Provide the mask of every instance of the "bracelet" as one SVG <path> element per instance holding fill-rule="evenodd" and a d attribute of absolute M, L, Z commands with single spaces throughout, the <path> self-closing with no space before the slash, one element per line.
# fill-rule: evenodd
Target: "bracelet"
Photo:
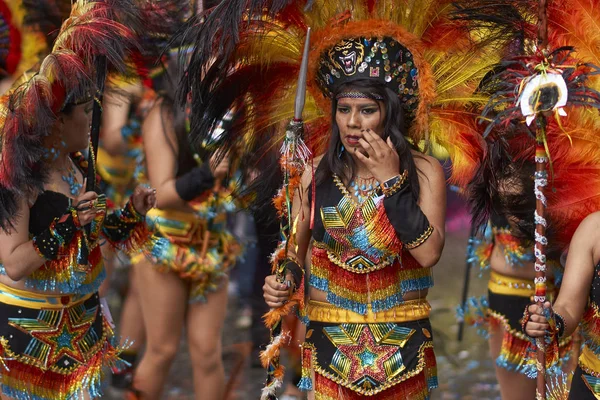
<path fill-rule="evenodd" d="M 283 261 L 283 269 L 285 273 L 289 271 L 292 275 L 294 282 L 293 281 L 294 286 L 294 290 L 299 287 L 304 274 L 304 271 L 297 261 L 289 258 Z"/>
<path fill-rule="evenodd" d="M 521 324 L 522 332 L 525 333 L 526 331 L 526 326 L 529 321 L 531 317 L 531 315 L 529 311 L 529 306 L 531 305 L 527 305 L 525 309 L 521 320 Z"/>
<path fill-rule="evenodd" d="M 123 209 L 121 215 L 121 219 L 126 223 L 136 223 L 144 221 L 145 217 L 137 211 L 133 205 L 133 201 L 129 200 Z"/>
<path fill-rule="evenodd" d="M 559 339 L 563 336 L 566 329 L 566 324 L 563 317 L 558 313 L 554 311 L 554 317 L 556 326 L 556 330 L 558 334 Z"/>
<path fill-rule="evenodd" d="M 385 181 L 382 186 L 382 191 L 385 197 L 389 197 L 398 192 L 406 180 L 408 176 L 408 171 L 405 169 L 403 173 Z"/>

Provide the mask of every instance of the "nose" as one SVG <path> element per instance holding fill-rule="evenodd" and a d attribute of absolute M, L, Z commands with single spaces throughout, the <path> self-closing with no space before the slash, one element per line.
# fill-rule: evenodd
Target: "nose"
<path fill-rule="evenodd" d="M 356 129 L 360 128 L 360 121 L 359 112 L 354 110 L 353 109 L 350 113 L 347 125 L 350 128 L 356 128 Z"/>

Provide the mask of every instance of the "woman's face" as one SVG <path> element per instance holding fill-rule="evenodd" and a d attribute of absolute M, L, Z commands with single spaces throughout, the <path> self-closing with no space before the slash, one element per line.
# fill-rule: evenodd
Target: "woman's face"
<path fill-rule="evenodd" d="M 341 141 L 345 148 L 352 152 L 356 148 L 360 148 L 359 140 L 363 135 L 362 131 L 369 129 L 381 137 L 384 132 L 385 113 L 383 103 L 367 98 L 342 98 L 338 100 L 335 118 L 340 132 Z"/>
<path fill-rule="evenodd" d="M 59 119 L 61 127 L 61 136 L 66 145 L 68 152 L 80 151 L 88 147 L 91 122 L 92 118 L 93 101 L 91 100 L 87 102 L 73 106 L 69 114 L 61 113 Z"/>

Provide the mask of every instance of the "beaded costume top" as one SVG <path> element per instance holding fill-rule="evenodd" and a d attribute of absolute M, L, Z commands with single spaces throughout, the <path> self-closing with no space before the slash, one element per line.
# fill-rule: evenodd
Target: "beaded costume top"
<path fill-rule="evenodd" d="M 337 176 L 332 181 L 319 185 L 316 190 L 315 203 L 319 216 L 316 216 L 313 231 L 314 246 L 312 252 L 310 286 L 327 293 L 327 300 L 333 305 L 362 314 L 366 314 L 370 305 L 373 312 L 385 311 L 403 303 L 403 294 L 410 291 L 423 290 L 434 286 L 430 268 L 422 268 L 406 250 L 406 246 L 399 240 L 389 216 L 395 210 L 386 206 L 386 198 L 379 193 L 374 193 L 360 204 L 353 199 Z"/>
<path fill-rule="evenodd" d="M 584 371 L 597 377 L 600 377 L 600 345 L 600 311 L 599 307 L 600 301 L 600 263 L 595 268 L 590 292 L 588 305 L 585 311 L 580 325 L 583 337 L 584 345 L 579 361 L 580 366 L 584 369 Z"/>
<path fill-rule="evenodd" d="M 481 270 L 486 270 L 490 268 L 491 256 L 495 243 L 502 247 L 501 248 L 507 264 L 512 267 L 522 267 L 527 263 L 534 262 L 533 242 L 529 243 L 514 236 L 512 230 L 506 218 L 494 214 L 488 224 L 482 237 L 474 237 L 470 238 L 468 258 L 467 261 L 479 266 Z"/>
<path fill-rule="evenodd" d="M 62 294 L 88 294 L 97 291 L 106 276 L 100 245 L 103 241 L 107 241 L 112 245 L 127 251 L 133 248 L 138 248 L 149 236 L 144 220 L 133 208 L 130 202 L 123 209 L 107 216 L 106 207 L 106 199 L 102 194 L 98 199 L 96 207 L 98 211 L 95 218 L 91 223 L 89 233 L 84 229 L 77 230 L 70 242 L 60 241 L 60 235 L 55 234 L 59 248 L 59 257 L 54 260 L 48 260 L 38 269 L 24 279 L 26 288 L 44 292 L 56 292 Z M 29 236 L 33 238 L 48 227 L 57 223 L 62 216 L 72 212 L 72 199 L 61 193 L 47 190 L 39 195 L 30 209 Z M 80 153 L 71 156 L 84 171 L 87 163 Z M 7 275 L 4 267 L 0 264 L 0 274 Z"/>

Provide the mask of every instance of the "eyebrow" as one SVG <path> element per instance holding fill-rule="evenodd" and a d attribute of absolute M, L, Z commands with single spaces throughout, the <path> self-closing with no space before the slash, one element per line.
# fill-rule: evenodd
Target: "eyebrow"
<path fill-rule="evenodd" d="M 379 108 L 379 105 L 375 102 L 356 103 L 352 104 L 340 101 L 338 101 L 338 107 L 342 106 L 343 107 L 351 107 L 354 105 L 361 108 L 375 107 Z"/>

